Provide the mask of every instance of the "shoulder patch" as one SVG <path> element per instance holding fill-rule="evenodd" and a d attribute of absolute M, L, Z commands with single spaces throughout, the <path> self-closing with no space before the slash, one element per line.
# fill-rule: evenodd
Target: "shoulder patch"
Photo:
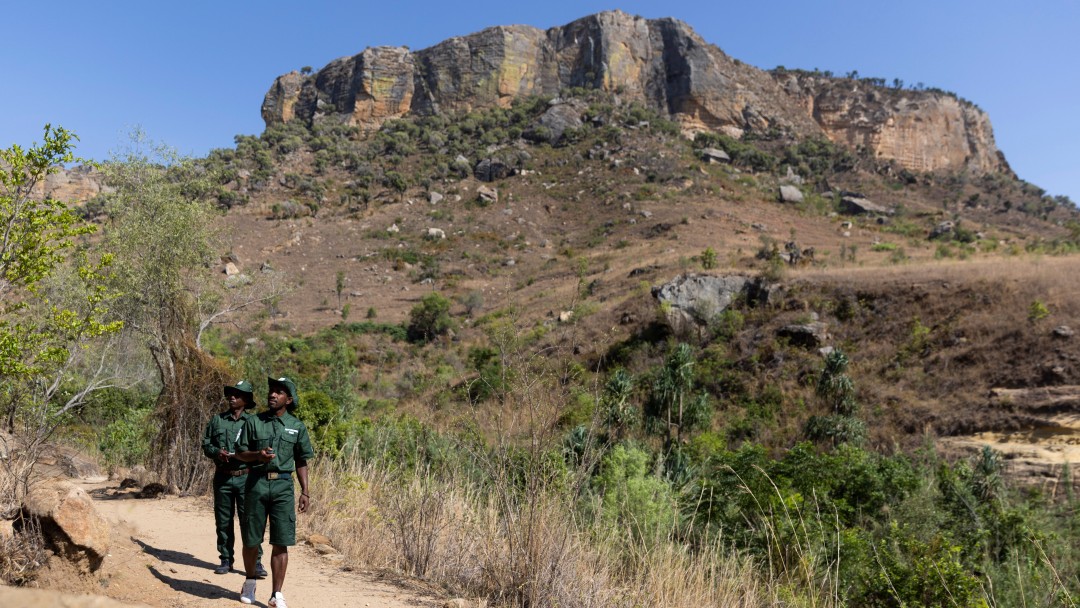
<path fill-rule="evenodd" d="M 297 434 L 299 430 L 297 429 L 291 429 L 287 428 L 286 427 L 285 432 L 292 434 Z"/>

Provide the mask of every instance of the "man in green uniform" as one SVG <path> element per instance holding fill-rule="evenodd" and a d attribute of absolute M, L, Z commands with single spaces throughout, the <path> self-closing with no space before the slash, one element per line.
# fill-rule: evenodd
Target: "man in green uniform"
<path fill-rule="evenodd" d="M 271 566 L 273 589 L 268 605 L 273 608 L 286 608 L 282 588 L 288 564 L 288 547 L 296 543 L 295 524 L 297 511 L 304 513 L 309 505 L 307 462 L 315 456 L 305 425 L 289 412 L 299 403 L 295 383 L 287 377 L 268 378 L 268 410 L 247 420 L 237 446 L 237 458 L 252 465 L 246 481 L 247 518 L 242 530 L 244 545 L 243 554 L 247 577 L 242 588 L 240 602 L 254 604 L 256 581 L 255 561 L 269 519 L 269 541 L 272 547 Z M 294 503 L 294 475 L 299 481 L 301 493 Z"/>
<path fill-rule="evenodd" d="M 214 503 L 217 543 L 220 565 L 213 571 L 217 574 L 225 574 L 233 570 L 235 531 L 233 524 L 234 512 L 238 517 L 242 529 L 245 521 L 245 483 L 249 464 L 233 458 L 237 441 L 247 418 L 252 416 L 244 411 L 255 407 L 251 383 L 243 380 L 223 389 L 228 409 L 210 418 L 202 442 L 202 448 L 205 455 L 214 460 L 216 466 L 213 481 Z M 260 578 L 265 578 L 266 572 L 262 565 L 260 547 L 256 572 Z"/>

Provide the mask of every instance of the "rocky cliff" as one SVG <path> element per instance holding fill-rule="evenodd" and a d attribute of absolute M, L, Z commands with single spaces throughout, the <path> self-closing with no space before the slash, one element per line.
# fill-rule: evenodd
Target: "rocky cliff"
<path fill-rule="evenodd" d="M 980 110 L 947 94 L 919 91 L 895 91 L 856 80 L 766 72 L 730 58 L 717 47 L 705 42 L 686 24 L 671 18 L 650 20 L 615 11 L 596 14 L 546 31 L 522 25 L 493 27 L 471 35 L 453 38 L 415 53 L 403 47 L 370 47 L 357 55 L 336 60 L 309 76 L 294 72 L 278 77 L 266 95 L 261 112 L 267 125 L 299 119 L 309 124 L 327 120 L 341 121 L 367 129 L 377 128 L 383 121 L 409 114 L 425 115 L 510 104 L 515 97 L 534 95 L 554 96 L 567 87 L 599 88 L 618 95 L 624 101 L 641 101 L 665 112 L 689 130 L 718 130 L 736 136 L 746 132 L 785 132 L 799 137 L 823 135 L 853 148 L 862 147 L 880 157 L 916 171 L 961 170 L 983 173 L 1008 169 L 995 145 L 988 117 Z"/>

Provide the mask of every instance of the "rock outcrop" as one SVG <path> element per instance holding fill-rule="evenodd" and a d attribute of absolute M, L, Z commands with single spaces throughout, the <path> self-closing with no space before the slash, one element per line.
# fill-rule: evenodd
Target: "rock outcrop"
<path fill-rule="evenodd" d="M 617 11 L 599 13 L 547 31 L 524 25 L 493 27 L 415 52 L 403 47 L 371 47 L 354 56 L 338 59 L 309 76 L 294 72 L 277 77 L 264 99 L 261 112 L 267 125 L 299 119 L 309 124 L 333 120 L 372 130 L 386 120 L 410 114 L 427 115 L 496 106 L 507 107 L 517 97 L 536 95 L 556 96 L 569 87 L 586 87 L 609 91 L 624 101 L 642 102 L 673 117 L 687 130 L 719 130 L 736 137 L 746 132 L 780 131 L 802 137 L 824 136 L 855 149 L 860 146 L 911 171 L 962 170 L 983 174 L 1008 168 L 995 145 L 987 116 L 976 107 L 947 94 L 927 91 L 896 91 L 854 80 L 783 72 L 772 74 L 735 60 L 701 38 L 688 25 L 675 19 L 646 19 Z"/>
<path fill-rule="evenodd" d="M 676 334 L 703 334 L 708 331 L 709 324 L 715 322 L 720 314 L 739 299 L 752 304 L 769 303 L 777 287 L 766 283 L 764 279 L 739 275 L 720 276 L 688 274 L 680 276 L 666 284 L 653 288 L 652 294 L 660 303 L 668 324 Z"/>
<path fill-rule="evenodd" d="M 889 88 L 850 78 L 834 78 L 802 73 L 779 72 L 774 75 L 783 86 L 814 119 L 829 139 L 853 149 L 864 148 L 879 158 L 894 161 L 911 171 L 966 170 L 979 174 L 1011 171 L 1003 156 L 996 147 L 989 118 L 984 112 L 972 104 L 947 93 Z"/>
<path fill-rule="evenodd" d="M 33 486 L 23 502 L 24 515 L 39 522 L 46 537 L 56 550 L 68 559 L 90 571 L 96 570 L 109 551 L 110 525 L 95 509 L 91 498 L 84 490 L 67 481 L 52 479 L 43 481 Z"/>

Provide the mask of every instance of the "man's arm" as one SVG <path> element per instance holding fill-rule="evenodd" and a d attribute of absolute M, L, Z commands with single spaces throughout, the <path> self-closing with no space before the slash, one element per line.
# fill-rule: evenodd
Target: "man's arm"
<path fill-rule="evenodd" d="M 273 459 L 273 455 L 267 453 L 268 448 L 261 450 L 249 450 L 249 439 L 252 435 L 252 427 L 250 423 L 245 423 L 237 440 L 236 445 L 236 452 L 232 457 L 244 462 L 268 463 Z"/>
<path fill-rule="evenodd" d="M 308 469 L 307 462 L 300 459 L 297 463 L 296 474 L 300 483 L 301 493 L 297 502 L 297 509 L 299 513 L 303 513 L 307 510 L 310 501 L 308 479 Z"/>
<path fill-rule="evenodd" d="M 209 458 L 221 461 L 227 461 L 228 457 L 226 452 L 223 447 L 215 445 L 214 438 L 216 428 L 215 417 L 211 418 L 207 425 L 202 441 L 202 452 Z"/>
<path fill-rule="evenodd" d="M 298 511 L 301 513 L 305 512 L 309 505 L 310 501 L 308 479 L 308 460 L 314 458 L 314 452 L 306 426 L 301 424 L 298 437 L 295 446 L 294 456 L 296 464 L 296 474 L 300 482 L 301 494 L 297 503 Z"/>

